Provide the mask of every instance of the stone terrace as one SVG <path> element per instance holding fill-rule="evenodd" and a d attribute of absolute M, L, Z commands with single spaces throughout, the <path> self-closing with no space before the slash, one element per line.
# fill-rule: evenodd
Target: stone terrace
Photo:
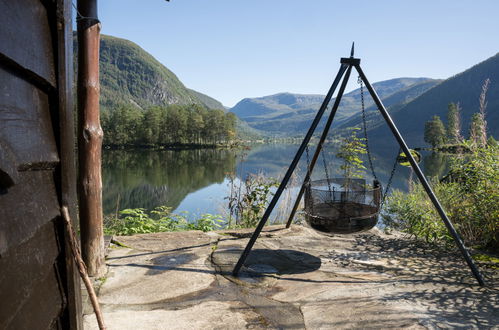
<path fill-rule="evenodd" d="M 280 226 L 268 226 L 257 241 L 239 277 L 235 278 L 230 275 L 233 267 L 252 232 L 247 230 L 225 231 L 204 233 L 198 231 L 149 234 L 115 238 L 123 247 L 114 246 L 108 257 L 109 272 L 99 291 L 99 297 L 108 329 L 280 329 L 403 328 L 417 329 L 454 328 L 499 329 L 499 275 L 497 269 L 480 265 L 486 276 L 487 287 L 479 287 L 459 253 L 441 251 L 407 239 L 399 234 L 386 235 L 375 229 L 362 234 L 326 236 L 297 225 L 288 230 Z M 85 329 L 97 329 L 95 318 L 90 309 L 85 317 Z"/>

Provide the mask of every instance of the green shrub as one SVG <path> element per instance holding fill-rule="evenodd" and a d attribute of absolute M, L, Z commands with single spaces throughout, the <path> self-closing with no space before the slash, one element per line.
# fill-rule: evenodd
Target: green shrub
<path fill-rule="evenodd" d="M 180 214 L 171 213 L 171 207 L 161 206 L 156 208 L 148 213 L 143 208 L 127 209 L 120 211 L 118 217 L 106 217 L 104 225 L 104 233 L 111 235 L 129 235 L 146 233 L 165 232 L 192 230 L 201 230 L 205 232 L 221 228 L 224 221 L 221 215 L 202 214 L 201 217 L 193 222 L 188 222 L 186 217 L 187 211 Z"/>
<path fill-rule="evenodd" d="M 499 247 L 499 149 L 495 147 L 474 149 L 472 154 L 456 158 L 451 165 L 450 173 L 446 182 L 429 180 L 436 195 L 451 221 L 467 244 L 491 248 L 497 250 Z M 452 240 L 441 219 L 426 194 L 423 187 L 418 184 L 408 193 L 394 191 L 387 201 L 383 216 L 384 221 L 388 228 L 395 228 L 431 242 Z"/>
<path fill-rule="evenodd" d="M 279 183 L 276 179 L 265 177 L 262 173 L 255 175 L 251 174 L 246 177 L 244 184 L 240 183 L 239 186 L 232 184 L 230 194 L 227 198 L 229 203 L 229 227 L 234 228 L 248 228 L 255 227 L 264 214 L 270 199 L 274 196 L 273 188 L 277 187 Z M 232 224 L 232 220 L 233 216 L 236 220 L 236 224 Z"/>
<path fill-rule="evenodd" d="M 188 230 L 200 230 L 204 232 L 206 232 L 222 228 L 222 223 L 226 222 L 225 221 L 221 215 L 203 214 L 202 213 L 201 217 L 194 222 L 187 225 Z"/>

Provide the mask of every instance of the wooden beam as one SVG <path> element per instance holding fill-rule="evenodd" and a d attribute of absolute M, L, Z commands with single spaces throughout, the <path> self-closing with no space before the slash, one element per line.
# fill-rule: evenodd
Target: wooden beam
<path fill-rule="evenodd" d="M 100 124 L 99 96 L 100 92 L 99 79 L 99 59 L 100 23 L 97 17 L 97 0 L 79 0 L 77 5 L 78 49 L 78 113 L 79 120 L 78 129 L 79 171 L 78 184 L 82 254 L 90 276 L 99 276 L 105 273 L 102 200 L 101 157 L 103 134 Z"/>
<path fill-rule="evenodd" d="M 75 126 L 73 95 L 73 39 L 72 16 L 72 4 L 70 0 L 57 0 L 56 22 L 57 30 L 57 54 L 58 64 L 57 69 L 59 115 L 60 143 L 61 201 L 63 205 L 68 205 L 70 214 L 72 219 L 79 219 L 76 215 L 77 210 L 76 171 Z M 83 330 L 83 311 L 80 279 L 77 268 L 71 253 L 70 237 L 63 230 L 60 235 L 64 235 L 64 254 L 66 269 L 64 280 L 66 293 L 67 307 L 62 318 L 63 327 L 73 330 Z"/>

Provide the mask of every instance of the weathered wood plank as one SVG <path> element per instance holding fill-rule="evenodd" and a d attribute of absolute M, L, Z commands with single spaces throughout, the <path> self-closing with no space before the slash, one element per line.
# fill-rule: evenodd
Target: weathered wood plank
<path fill-rule="evenodd" d="M 31 172 L 20 172 L 19 183 L 8 189 L 7 193 L 0 194 L 0 260 L 3 260 L 4 254 L 8 251 L 9 253 L 17 246 L 30 239 L 38 230 L 43 225 L 60 214 L 58 199 L 52 171 L 35 171 Z"/>
<path fill-rule="evenodd" d="M 4 69 L 0 68 L 0 140 L 16 155 L 17 167 L 20 170 L 37 170 L 54 168 L 57 164 L 59 160 L 58 154 L 55 142 L 50 113 L 49 102 L 47 95 L 29 83 L 17 77 Z"/>
<path fill-rule="evenodd" d="M 55 76 L 53 46 L 49 22 L 45 6 L 38 0 L 0 0 L 0 22 L 2 22 L 2 27 L 0 31 L 0 54 L 23 67 L 28 71 L 42 78 L 50 85 L 56 87 L 56 80 Z"/>
<path fill-rule="evenodd" d="M 60 174 L 62 204 L 67 206 L 75 228 L 79 227 L 76 225 L 77 215 L 76 172 L 76 161 L 73 95 L 73 42 L 72 19 L 72 4 L 70 0 L 57 0 L 57 17 L 58 61 L 57 66 L 59 114 L 60 146 L 60 157 L 61 161 Z M 61 319 L 61 327 L 77 330 L 83 329 L 83 312 L 81 292 L 80 276 L 74 261 L 66 231 L 60 228 L 60 232 L 65 241 L 63 253 L 66 265 L 63 278 L 67 295 L 68 306 Z M 60 227 L 63 227 L 62 220 Z"/>
<path fill-rule="evenodd" d="M 17 162 L 15 161 L 16 157 L 15 156 L 8 146 L 3 144 L 2 140 L 0 140 L 0 193 L 5 192 L 6 189 L 16 184 L 18 180 L 19 176 L 18 171 L 16 166 Z"/>
<path fill-rule="evenodd" d="M 47 287 L 46 279 L 49 273 L 54 273 L 54 264 L 59 253 L 54 222 L 50 221 L 43 226 L 30 240 L 13 249 L 10 250 L 0 258 L 0 298 L 2 296 L 0 312 L 0 329 L 5 329 L 12 319 L 16 317 L 27 301 L 33 301 L 40 305 L 29 313 L 21 316 L 24 318 L 31 317 L 40 308 L 46 303 L 46 299 L 42 297 L 35 298 L 35 293 L 39 287 Z M 59 289 L 46 296 L 60 295 Z M 14 329 L 35 329 L 22 327 Z"/>
<path fill-rule="evenodd" d="M 63 296 L 61 296 L 60 287 L 58 280 L 57 270 L 52 266 L 52 269 L 39 285 L 34 288 L 29 299 L 22 305 L 15 316 L 8 325 L 8 329 L 49 329 L 57 320 L 64 306 Z"/>

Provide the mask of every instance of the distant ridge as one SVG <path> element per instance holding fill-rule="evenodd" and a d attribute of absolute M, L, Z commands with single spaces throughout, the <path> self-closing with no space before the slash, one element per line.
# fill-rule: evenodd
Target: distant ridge
<path fill-rule="evenodd" d="M 303 133 L 308 128 L 324 99 L 325 95 L 309 94 L 278 93 L 273 95 L 255 98 L 247 98 L 240 101 L 230 110 L 252 127 L 265 132 L 269 135 L 291 136 Z M 412 90 L 408 88 L 424 83 L 429 88 L 438 83 L 438 80 L 427 78 L 396 78 L 373 84 L 382 100 L 400 92 L 397 98 L 393 98 L 394 102 L 405 102 L 419 95 L 425 88 Z M 334 119 L 337 126 L 360 111 L 361 99 L 360 88 L 344 95 L 338 112 Z M 365 98 L 367 108 L 373 104 L 371 98 Z"/>
<path fill-rule="evenodd" d="M 392 116 L 396 124 L 410 146 L 416 147 L 425 146 L 424 138 L 424 125 L 432 116 L 437 115 L 446 123 L 447 106 L 450 102 L 459 103 L 461 107 L 462 130 L 463 136 L 467 137 L 471 114 L 479 111 L 479 98 L 484 80 L 490 79 L 490 84 L 487 96 L 487 103 L 486 119 L 488 123 L 488 133 L 496 138 L 499 137 L 499 53 L 486 60 L 442 82 L 403 106 L 392 110 Z M 391 133 L 382 124 L 379 116 L 370 132 L 371 139 L 378 141 L 386 141 Z"/>
<path fill-rule="evenodd" d="M 206 106 L 211 109 L 217 109 L 226 110 L 226 108 L 222 103 L 215 99 L 209 96 L 191 89 L 188 89 L 190 93 L 203 103 Z"/>

